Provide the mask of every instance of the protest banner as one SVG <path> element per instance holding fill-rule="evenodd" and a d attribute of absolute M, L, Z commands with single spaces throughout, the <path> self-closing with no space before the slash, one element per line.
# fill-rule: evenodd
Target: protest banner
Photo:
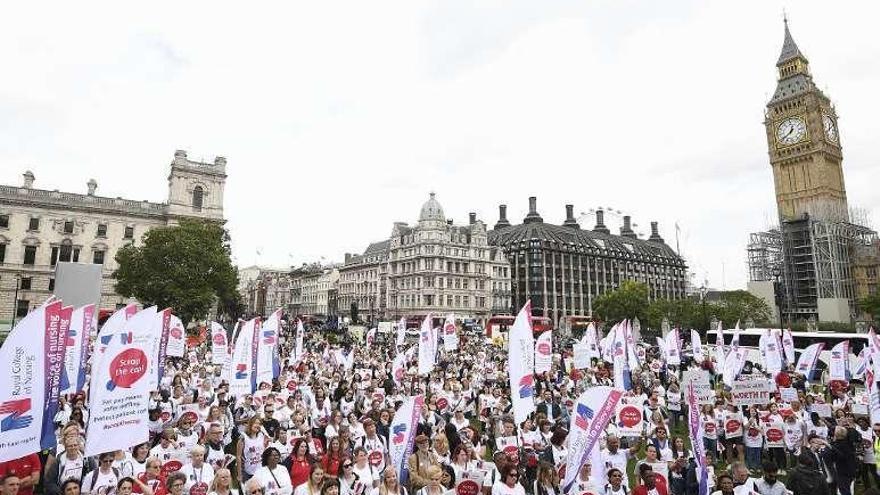
<path fill-rule="evenodd" d="M 766 379 L 749 379 L 747 380 L 738 380 L 734 381 L 731 391 L 731 399 L 733 403 L 738 406 L 761 405 L 766 405 L 769 401 L 770 393 L 776 386 Z"/>
<path fill-rule="evenodd" d="M 638 406 L 631 404 L 618 404 L 615 415 L 615 423 L 618 428 L 619 437 L 640 437 L 643 432 L 643 415 L 641 410 Z"/>
<path fill-rule="evenodd" d="M 481 491 L 484 477 L 484 474 L 480 471 L 474 470 L 472 471 L 463 471 L 460 477 L 456 480 L 455 491 L 455 495 L 479 495 Z"/>
<path fill-rule="evenodd" d="M 699 405 L 710 404 L 714 405 L 715 395 L 710 383 L 710 375 L 709 371 L 702 369 L 690 369 L 684 372 L 682 382 L 682 387 L 685 388 L 689 382 L 693 382 Z"/>
<path fill-rule="evenodd" d="M 724 420 L 724 434 L 726 439 L 739 438 L 743 436 L 743 416 L 739 413 L 728 413 Z"/>
<path fill-rule="evenodd" d="M 784 447 L 785 445 L 785 427 L 784 423 L 778 422 L 774 422 L 764 426 L 765 445 L 767 448 Z"/>
<path fill-rule="evenodd" d="M 586 344 L 577 343 L 573 345 L 573 355 L 574 367 L 578 369 L 586 369 L 590 367 L 590 346 Z"/>

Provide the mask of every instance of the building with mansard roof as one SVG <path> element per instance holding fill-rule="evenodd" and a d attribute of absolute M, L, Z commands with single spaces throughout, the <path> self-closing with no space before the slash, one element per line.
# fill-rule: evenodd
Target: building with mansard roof
<path fill-rule="evenodd" d="M 93 179 L 88 181 L 85 194 L 37 188 L 35 175 L 30 171 L 24 172 L 21 186 L 0 185 L 0 322 L 11 320 L 14 312 L 19 318 L 49 297 L 54 289 L 55 267 L 59 261 L 102 264 L 101 308 L 114 309 L 130 301 L 116 293 L 112 273 L 116 269 L 115 256 L 120 247 L 130 244 L 140 245 L 143 234 L 153 228 L 177 224 L 180 219 L 191 218 L 223 221 L 223 200 L 226 177 L 226 159 L 218 156 L 212 164 L 189 160 L 185 151 L 177 150 L 174 155 L 168 178 L 168 195 L 165 202 L 156 202 L 104 197 L 97 195 L 98 183 Z"/>
<path fill-rule="evenodd" d="M 452 220 L 446 218 L 444 210 L 433 192 L 420 209 L 418 220 L 413 226 L 402 222 L 395 223 L 389 239 L 371 244 L 362 255 L 347 254 L 345 262 L 339 271 L 339 307 L 347 315 L 354 303 L 361 318 L 368 319 L 369 314 L 384 319 L 397 319 L 403 317 L 422 317 L 430 313 L 438 318 L 453 312 L 458 318 L 484 321 L 497 312 L 510 313 L 509 293 L 508 264 L 502 252 L 488 244 L 486 225 L 471 212 L 468 225 L 455 225 Z"/>
<path fill-rule="evenodd" d="M 630 217 L 624 216 L 620 234 L 612 234 L 604 222 L 604 213 L 601 209 L 596 212 L 597 223 L 591 230 L 583 229 L 574 217 L 572 205 L 566 205 L 566 220 L 560 225 L 546 223 L 537 210 L 536 198 L 529 199 L 529 211 L 520 225 L 511 225 L 506 216 L 506 205 L 499 206 L 500 218 L 488 235 L 489 245 L 501 248 L 509 262 L 512 304 L 515 309 L 531 299 L 533 316 L 549 317 L 557 327 L 566 325 L 565 317 L 592 316 L 594 299 L 606 291 L 616 289 L 624 279 L 647 283 L 650 300 L 662 299 L 675 300 L 684 298 L 688 275 L 685 261 L 665 243 L 659 232 L 657 222 L 651 222 L 651 236 L 641 240 L 633 230 Z"/>

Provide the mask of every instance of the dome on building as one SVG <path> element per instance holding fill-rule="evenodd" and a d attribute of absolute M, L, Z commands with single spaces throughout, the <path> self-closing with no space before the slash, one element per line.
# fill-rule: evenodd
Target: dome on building
<path fill-rule="evenodd" d="M 428 201 L 425 202 L 422 207 L 419 218 L 419 222 L 434 221 L 445 223 L 446 219 L 441 205 L 435 198 L 435 194 L 432 192 Z"/>

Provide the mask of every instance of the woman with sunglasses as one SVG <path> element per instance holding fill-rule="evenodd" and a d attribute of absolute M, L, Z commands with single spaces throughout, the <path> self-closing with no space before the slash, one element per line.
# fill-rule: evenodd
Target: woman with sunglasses
<path fill-rule="evenodd" d="M 208 495 L 240 495 L 237 489 L 232 488 L 232 481 L 231 472 L 225 468 L 216 469 L 215 475 L 210 487 L 210 491 Z"/>
<path fill-rule="evenodd" d="M 161 460 L 156 457 L 149 457 L 145 464 L 145 471 L 136 478 L 149 488 L 154 493 L 165 493 L 166 480 L 162 475 L 161 468 L 162 464 Z M 138 483 L 133 488 L 133 493 L 146 493 Z"/>
<path fill-rule="evenodd" d="M 525 495 L 524 487 L 519 483 L 520 477 L 520 472 L 518 468 L 515 464 L 507 464 L 502 468 L 499 479 L 496 480 L 492 487 L 491 492 L 492 495 Z"/>
<path fill-rule="evenodd" d="M 98 468 L 87 474 L 82 480 L 81 493 L 85 495 L 105 495 L 115 492 L 116 486 L 120 477 L 118 469 L 113 467 L 114 457 L 114 453 L 110 452 L 100 454 Z"/>
<path fill-rule="evenodd" d="M 341 472 L 338 478 L 340 485 L 340 495 L 363 495 L 365 491 L 365 487 L 364 483 L 361 483 L 359 477 L 354 471 L 354 464 L 351 459 L 347 459 L 342 463 Z"/>
<path fill-rule="evenodd" d="M 268 447 L 264 452 L 262 458 L 262 466 L 255 471 L 253 478 L 257 480 L 264 491 L 265 495 L 291 495 L 293 488 L 287 469 L 280 464 L 281 456 L 278 450 L 273 447 Z"/>

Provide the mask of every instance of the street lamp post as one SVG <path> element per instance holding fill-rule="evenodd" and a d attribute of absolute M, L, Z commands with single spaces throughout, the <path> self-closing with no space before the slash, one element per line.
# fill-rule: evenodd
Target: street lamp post
<path fill-rule="evenodd" d="M 775 300 L 778 312 L 778 317 L 780 333 L 781 334 L 783 330 L 783 312 L 782 308 L 783 298 L 783 288 L 781 282 L 781 271 L 779 267 L 774 267 L 772 270 L 772 274 L 774 278 L 774 292 Z"/>
<path fill-rule="evenodd" d="M 17 273 L 14 278 L 15 280 L 15 287 L 13 307 L 11 324 L 10 325 L 10 332 L 14 326 L 17 315 L 18 301 L 18 297 L 20 285 L 21 275 Z"/>
<path fill-rule="evenodd" d="M 706 303 L 707 289 L 704 285 L 700 287 L 700 298 L 702 313 L 703 320 L 706 328 L 706 333 L 709 329 L 709 322 L 707 316 L 706 307 Z"/>

